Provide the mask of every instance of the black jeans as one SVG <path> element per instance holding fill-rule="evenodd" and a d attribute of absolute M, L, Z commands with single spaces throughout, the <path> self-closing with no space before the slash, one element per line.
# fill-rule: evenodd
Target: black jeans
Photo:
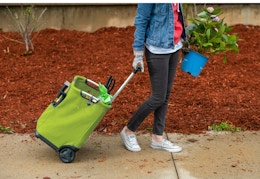
<path fill-rule="evenodd" d="M 141 104 L 128 123 L 127 126 L 130 130 L 135 131 L 140 125 L 147 116 L 152 112 L 154 112 L 154 117 L 153 134 L 159 135 L 163 135 L 164 130 L 165 126 L 165 119 L 168 107 L 168 102 L 171 91 L 178 62 L 179 51 L 169 54 L 154 54 L 150 52 L 147 48 L 145 52 L 149 74 L 152 91 L 150 97 L 145 101 Z"/>

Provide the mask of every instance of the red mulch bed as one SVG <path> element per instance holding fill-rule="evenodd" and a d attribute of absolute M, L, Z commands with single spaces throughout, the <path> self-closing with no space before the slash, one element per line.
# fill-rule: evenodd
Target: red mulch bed
<path fill-rule="evenodd" d="M 100 29 L 94 33 L 75 31 L 46 29 L 41 31 L 33 42 L 35 49 L 32 55 L 22 56 L 25 49 L 24 45 L 9 40 L 5 38 L 21 39 L 18 33 L 0 32 L 0 61 L 1 65 L 0 72 L 0 117 L 0 125 L 9 127 L 19 133 L 30 133 L 34 132 L 38 118 L 45 109 L 54 98 L 65 80 L 71 81 L 75 75 L 81 75 L 98 82 L 104 83 L 111 74 L 116 80 L 116 84 L 112 94 L 116 91 L 132 71 L 132 62 L 133 58 L 132 47 L 134 26 L 123 28 L 112 27 Z M 245 130 L 260 130 L 260 87 L 259 83 L 260 71 L 259 51 L 260 37 L 260 26 L 238 25 L 234 26 L 233 32 L 237 33 L 241 39 L 238 44 L 240 52 L 236 54 L 231 52 L 227 54 L 228 62 L 224 64 L 220 55 L 211 56 L 208 62 L 199 77 L 195 78 L 180 70 L 179 65 L 171 96 L 167 117 L 166 132 L 175 132 L 187 134 L 192 133 L 201 133 L 207 130 L 210 125 L 226 121 L 230 124 Z M 149 80 L 146 68 L 144 73 L 139 73 L 131 80 L 113 103 L 113 107 L 104 117 L 96 129 L 99 132 L 108 134 L 113 133 L 118 133 L 127 122 L 139 104 L 147 98 L 150 92 Z M 140 125 L 139 132 L 150 132 L 153 122 L 152 114 Z"/>

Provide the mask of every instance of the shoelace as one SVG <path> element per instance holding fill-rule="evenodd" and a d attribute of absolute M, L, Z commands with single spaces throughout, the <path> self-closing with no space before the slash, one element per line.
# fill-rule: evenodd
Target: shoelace
<path fill-rule="evenodd" d="M 167 140 L 165 140 L 162 142 L 162 146 L 169 147 L 173 148 L 174 146 L 174 144 Z"/>
<path fill-rule="evenodd" d="M 130 135 L 129 137 L 128 135 L 129 141 L 132 145 L 133 144 L 137 145 L 137 141 L 135 136 L 134 135 Z"/>

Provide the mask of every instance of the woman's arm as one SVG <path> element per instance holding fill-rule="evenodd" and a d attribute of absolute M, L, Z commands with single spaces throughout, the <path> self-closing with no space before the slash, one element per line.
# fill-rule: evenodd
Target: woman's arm
<path fill-rule="evenodd" d="M 133 50 L 142 51 L 144 50 L 144 45 L 146 33 L 147 26 L 149 23 L 152 11 L 154 7 L 154 4 L 148 3 L 139 3 L 136 10 L 137 14 L 135 18 L 135 20 L 134 24 L 136 28 L 134 35 L 134 37 Z"/>

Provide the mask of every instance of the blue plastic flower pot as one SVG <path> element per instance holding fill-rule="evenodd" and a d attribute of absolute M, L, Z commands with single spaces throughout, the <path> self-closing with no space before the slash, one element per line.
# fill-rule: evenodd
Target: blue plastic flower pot
<path fill-rule="evenodd" d="M 183 60 L 182 58 L 181 66 L 181 70 L 190 74 L 195 77 L 199 77 L 198 76 L 207 62 L 208 60 L 208 58 L 197 52 L 192 50 L 189 50 L 189 53 L 185 54 Z"/>

